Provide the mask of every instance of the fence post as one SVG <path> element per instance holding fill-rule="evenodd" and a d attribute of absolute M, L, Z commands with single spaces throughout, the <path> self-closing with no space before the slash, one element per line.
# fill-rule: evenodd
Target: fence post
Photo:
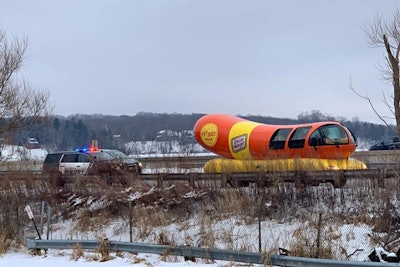
<path fill-rule="evenodd" d="M 227 179 L 228 181 L 227 177 L 227 173 L 221 173 L 221 188 L 226 188 L 227 186 Z"/>
<path fill-rule="evenodd" d="M 44 224 L 44 220 L 45 206 L 45 202 L 43 201 L 41 201 L 41 211 L 40 215 L 41 213 L 40 218 L 40 232 L 42 236 L 43 234 Z"/>
<path fill-rule="evenodd" d="M 189 173 L 189 186 L 193 188 L 195 188 L 195 181 L 198 176 L 198 173 Z"/>
<path fill-rule="evenodd" d="M 163 188 L 163 178 L 164 174 L 163 173 L 159 173 L 157 177 L 157 185 L 159 188 Z"/>
<path fill-rule="evenodd" d="M 129 232 L 130 242 L 133 242 L 133 212 L 132 201 L 129 202 L 129 208 L 128 206 L 129 212 L 128 210 L 129 222 Z"/>
<path fill-rule="evenodd" d="M 51 207 L 52 206 L 48 205 L 48 209 L 47 222 L 47 231 L 46 235 L 48 241 L 49 239 L 50 228 L 51 214 Z"/>

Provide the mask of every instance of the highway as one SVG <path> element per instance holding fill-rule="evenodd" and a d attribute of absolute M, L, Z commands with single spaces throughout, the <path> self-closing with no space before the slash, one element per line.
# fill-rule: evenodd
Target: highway
<path fill-rule="evenodd" d="M 221 187 L 230 186 L 246 186 L 253 183 L 259 186 L 266 186 L 274 184 L 278 182 L 293 182 L 300 185 L 317 185 L 321 183 L 329 182 L 336 187 L 343 187 L 348 179 L 378 179 L 383 182 L 385 178 L 399 177 L 400 169 L 400 150 L 392 150 L 388 151 L 357 151 L 351 156 L 368 164 L 369 169 L 365 170 L 305 171 L 277 172 L 237 173 L 203 173 L 202 166 L 209 160 L 217 156 L 204 156 L 189 155 L 185 156 L 143 157 L 137 157 L 143 164 L 144 168 L 140 178 L 145 181 L 161 187 L 180 182 L 188 183 L 192 187 L 210 184 L 217 184 Z M 41 174 L 42 161 L 23 161 L 19 162 L 7 162 L 0 165 L 0 172 L 2 177 L 11 177 L 10 173 L 13 173 L 13 179 L 23 180 L 27 177 L 41 180 L 48 179 L 48 175 Z"/>

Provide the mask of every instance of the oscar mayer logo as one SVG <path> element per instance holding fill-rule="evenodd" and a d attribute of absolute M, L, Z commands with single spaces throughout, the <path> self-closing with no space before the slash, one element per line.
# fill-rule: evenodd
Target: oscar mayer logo
<path fill-rule="evenodd" d="M 216 143 L 218 138 L 218 129 L 216 125 L 212 123 L 206 123 L 201 129 L 200 133 L 201 139 L 204 144 L 209 147 L 213 147 Z"/>
<path fill-rule="evenodd" d="M 238 136 L 232 139 L 231 142 L 233 152 L 236 153 L 240 151 L 245 149 L 246 148 L 247 140 L 247 134 L 243 134 L 243 135 Z"/>

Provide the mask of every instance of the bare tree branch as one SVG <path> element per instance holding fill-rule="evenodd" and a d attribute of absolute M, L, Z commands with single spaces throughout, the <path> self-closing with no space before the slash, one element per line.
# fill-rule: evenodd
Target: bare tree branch
<path fill-rule="evenodd" d="M 399 9 L 396 9 L 391 20 L 385 21 L 380 15 L 376 16 L 374 20 L 365 27 L 364 31 L 369 41 L 369 46 L 376 48 L 384 47 L 386 52 L 385 60 L 386 66 L 381 69 L 383 79 L 391 82 L 393 87 L 392 103 L 390 105 L 387 98 L 384 94 L 384 102 L 392 114 L 393 114 L 396 121 L 396 131 L 399 136 L 400 134 L 400 70 L 399 66 L 400 44 L 400 13 Z M 350 89 L 362 98 L 367 100 L 374 112 L 383 123 L 388 127 L 392 129 L 384 116 L 380 115 L 374 107 L 370 98 L 359 94 L 353 87 L 350 80 Z"/>
<path fill-rule="evenodd" d="M 6 37 L 5 33 L 0 29 L 0 136 L 7 135 L 21 129 L 26 129 L 36 123 L 48 119 L 51 111 L 48 105 L 49 99 L 49 93 L 44 91 L 35 90 L 25 81 L 18 81 L 17 74 L 21 67 L 28 43 L 26 39 L 20 40 L 15 38 L 10 42 Z"/>
<path fill-rule="evenodd" d="M 386 106 L 388 109 L 393 115 L 394 116 L 395 112 L 393 106 L 387 101 L 386 96 L 382 90 L 383 100 L 383 102 Z M 392 120 L 396 118 L 395 117 L 390 117 L 390 118 L 386 116 L 382 116 L 385 118 L 390 119 Z M 395 97 L 391 96 L 392 100 L 393 103 L 394 98 Z"/>
<path fill-rule="evenodd" d="M 375 108 L 375 107 L 372 102 L 370 98 L 367 96 L 362 95 L 357 91 L 353 88 L 351 77 L 350 78 L 350 82 L 349 80 L 350 85 L 350 89 L 358 96 L 363 99 L 367 100 L 371 108 L 377 117 L 384 123 L 386 127 L 395 131 L 386 120 L 385 117 L 380 114 Z"/>

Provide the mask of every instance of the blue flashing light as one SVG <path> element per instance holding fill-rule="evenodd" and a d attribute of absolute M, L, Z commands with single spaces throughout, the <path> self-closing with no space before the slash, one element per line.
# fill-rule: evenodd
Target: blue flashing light
<path fill-rule="evenodd" d="M 77 148 L 76 147 L 75 152 L 84 152 L 84 153 L 89 151 L 89 149 L 85 147 L 86 148 Z"/>
<path fill-rule="evenodd" d="M 80 152 L 85 153 L 97 151 L 100 150 L 96 147 L 92 146 L 91 147 L 75 148 L 75 152 Z"/>

